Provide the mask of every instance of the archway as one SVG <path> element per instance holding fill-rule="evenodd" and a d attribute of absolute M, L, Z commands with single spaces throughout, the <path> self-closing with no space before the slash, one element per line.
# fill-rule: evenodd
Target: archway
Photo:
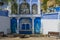
<path fill-rule="evenodd" d="M 35 17 L 34 24 L 34 33 L 36 34 L 40 34 L 41 26 L 41 19 L 42 18 L 38 17 L 36 19 Z"/>
<path fill-rule="evenodd" d="M 17 19 L 15 18 L 13 18 L 9 21 L 11 21 L 11 31 L 12 35 L 14 33 L 16 33 L 17 25 Z"/>
<path fill-rule="evenodd" d="M 33 4 L 32 7 L 32 14 L 37 14 L 38 12 L 38 8 L 37 4 Z"/>
<path fill-rule="evenodd" d="M 19 13 L 22 14 L 30 14 L 30 7 L 29 3 L 26 2 L 26 0 L 22 0 L 24 1 L 20 4 L 19 9 Z"/>
<path fill-rule="evenodd" d="M 32 19 L 30 18 L 20 18 L 19 22 L 20 26 L 19 24 L 20 29 L 19 27 L 20 30 L 19 31 L 20 34 L 32 34 Z"/>

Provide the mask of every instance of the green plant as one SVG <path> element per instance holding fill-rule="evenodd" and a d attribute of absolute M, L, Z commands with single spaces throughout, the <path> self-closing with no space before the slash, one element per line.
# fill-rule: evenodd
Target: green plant
<path fill-rule="evenodd" d="M 17 14 L 17 10 L 18 6 L 16 2 L 14 2 L 11 6 L 11 14 Z"/>
<path fill-rule="evenodd" d="M 3 2 L 8 2 L 6 3 L 13 1 L 11 0 L 0 0 Z"/>
<path fill-rule="evenodd" d="M 60 0 L 55 0 L 56 2 L 56 4 L 60 5 Z"/>
<path fill-rule="evenodd" d="M 47 9 L 47 1 L 49 0 L 43 0 L 43 2 L 42 6 L 46 12 Z"/>

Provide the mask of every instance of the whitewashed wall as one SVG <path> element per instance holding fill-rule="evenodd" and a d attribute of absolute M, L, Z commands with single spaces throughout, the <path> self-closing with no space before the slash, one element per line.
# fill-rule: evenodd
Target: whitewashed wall
<path fill-rule="evenodd" d="M 10 18 L 9 17 L 1 16 L 0 17 L 0 32 L 4 32 L 4 34 L 8 34 L 7 33 L 10 29 Z"/>
<path fill-rule="evenodd" d="M 58 32 L 59 31 L 58 28 L 58 19 L 42 19 L 41 22 L 41 24 L 43 28 L 42 31 L 43 29 L 43 34 L 48 34 L 49 31 L 54 32 Z"/>

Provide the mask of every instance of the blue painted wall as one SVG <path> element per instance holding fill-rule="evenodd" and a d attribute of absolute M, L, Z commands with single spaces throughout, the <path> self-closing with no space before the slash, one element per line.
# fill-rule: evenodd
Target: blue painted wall
<path fill-rule="evenodd" d="M 8 16 L 8 10 L 0 10 L 0 16 Z"/>

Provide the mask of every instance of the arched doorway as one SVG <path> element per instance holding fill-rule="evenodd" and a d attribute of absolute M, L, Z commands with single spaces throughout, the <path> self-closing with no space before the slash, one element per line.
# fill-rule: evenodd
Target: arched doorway
<path fill-rule="evenodd" d="M 17 25 L 17 20 L 14 16 L 10 21 L 11 21 L 11 31 L 12 35 L 14 33 L 16 33 Z"/>
<path fill-rule="evenodd" d="M 41 19 L 42 18 L 38 17 L 34 19 L 34 33 L 36 34 L 40 34 L 41 26 Z"/>
<path fill-rule="evenodd" d="M 19 23 L 20 24 L 19 27 L 20 30 L 19 31 L 20 34 L 32 34 L 32 19 L 30 18 L 20 18 Z"/>

